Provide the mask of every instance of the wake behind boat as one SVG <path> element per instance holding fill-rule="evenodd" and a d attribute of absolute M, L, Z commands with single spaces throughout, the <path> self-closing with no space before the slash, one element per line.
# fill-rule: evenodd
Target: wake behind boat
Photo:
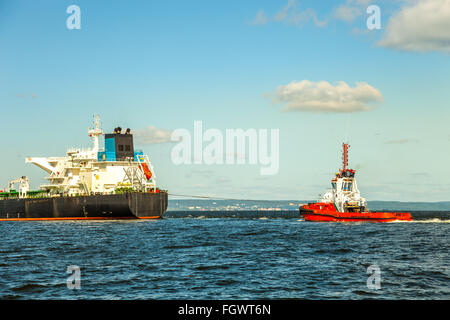
<path fill-rule="evenodd" d="M 331 181 L 332 186 L 332 190 L 326 193 L 320 201 L 315 203 L 309 203 L 300 207 L 299 210 L 304 219 L 308 221 L 326 221 L 349 222 L 388 222 L 400 220 L 407 221 L 412 221 L 411 213 L 399 212 L 368 212 L 366 199 L 362 198 L 358 189 L 355 177 L 356 171 L 352 169 L 347 169 L 348 161 L 348 150 L 350 146 L 344 142 L 343 147 L 343 167 Z"/>

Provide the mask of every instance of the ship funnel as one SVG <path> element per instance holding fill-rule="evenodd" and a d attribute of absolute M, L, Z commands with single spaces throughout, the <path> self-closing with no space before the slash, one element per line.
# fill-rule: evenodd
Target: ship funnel
<path fill-rule="evenodd" d="M 98 153 L 98 157 L 99 161 L 119 161 L 134 160 L 135 158 L 133 136 L 130 132 L 132 131 L 128 129 L 125 134 L 120 134 L 122 129 L 120 127 L 116 127 L 113 134 L 105 134 L 105 150 Z"/>

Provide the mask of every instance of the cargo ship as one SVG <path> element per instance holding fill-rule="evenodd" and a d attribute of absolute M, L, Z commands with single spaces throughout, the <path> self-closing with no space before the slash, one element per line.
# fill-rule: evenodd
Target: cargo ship
<path fill-rule="evenodd" d="M 167 209 L 168 201 L 168 194 L 166 190 L 160 190 L 156 184 L 156 176 L 149 157 L 140 150 L 134 150 L 133 134 L 129 128 L 122 133 L 122 128 L 116 127 L 113 133 L 105 134 L 100 127 L 100 116 L 94 116 L 94 127 L 89 129 L 88 133 L 93 143 L 93 147 L 85 150 L 76 148 L 68 149 L 65 157 L 30 157 L 25 159 L 26 163 L 34 164 L 49 174 L 45 179 L 49 182 L 40 186 L 39 190 L 30 190 L 29 180 L 25 175 L 9 182 L 7 189 L 0 190 L 0 221 L 29 220 L 73 220 L 104 219 L 154 219 L 161 218 Z M 104 149 L 99 148 L 99 138 L 104 136 Z"/>
<path fill-rule="evenodd" d="M 369 212 L 367 206 L 367 201 L 360 195 L 355 178 L 356 171 L 352 169 L 347 168 L 348 164 L 348 151 L 350 146 L 346 143 L 343 143 L 343 149 L 342 154 L 343 162 L 343 166 L 331 181 L 332 189 L 324 194 L 321 200 L 315 203 L 309 203 L 300 207 L 299 210 L 302 217 L 307 221 L 317 221 L 358 222 L 381 222 L 404 221 L 412 221 L 411 214 L 406 212 Z"/>

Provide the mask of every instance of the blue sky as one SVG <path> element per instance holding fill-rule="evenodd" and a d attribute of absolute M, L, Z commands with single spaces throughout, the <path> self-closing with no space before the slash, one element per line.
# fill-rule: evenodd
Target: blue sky
<path fill-rule="evenodd" d="M 169 155 L 174 143 L 143 144 L 138 146 L 149 154 L 155 167 L 160 186 L 175 194 L 205 195 L 249 199 L 314 199 L 329 186 L 329 180 L 340 165 L 340 145 L 346 138 L 350 143 L 350 165 L 357 169 L 359 188 L 368 200 L 429 201 L 450 200 L 450 131 L 449 127 L 450 75 L 450 35 L 445 21 L 450 21 L 448 1 L 434 0 L 443 7 L 438 16 L 431 14 L 429 1 L 377 1 L 381 11 L 381 30 L 368 30 L 366 9 L 372 2 L 364 0 L 320 1 L 74 1 L 4 1 L 0 3 L 0 103 L 2 131 L 0 185 L 6 187 L 9 180 L 24 175 L 29 176 L 34 187 L 44 182 L 44 171 L 23 162 L 26 156 L 63 156 L 68 146 L 90 147 L 86 130 L 91 124 L 93 114 L 100 114 L 105 132 L 119 125 L 137 130 L 152 126 L 162 130 L 193 129 L 193 120 L 202 120 L 205 128 L 280 129 L 280 170 L 276 176 L 260 176 L 258 165 L 173 165 Z M 335 87 L 340 80 L 353 88 L 362 81 L 378 91 L 382 97 L 370 110 L 349 112 L 315 111 L 308 106 L 292 111 L 283 111 L 286 106 L 277 92 L 278 87 L 306 80 L 314 84 L 324 81 Z M 81 8 L 81 30 L 68 30 L 66 8 L 73 3 Z M 428 24 L 427 16 L 437 22 Z M 420 19 L 413 16 L 421 11 Z"/>

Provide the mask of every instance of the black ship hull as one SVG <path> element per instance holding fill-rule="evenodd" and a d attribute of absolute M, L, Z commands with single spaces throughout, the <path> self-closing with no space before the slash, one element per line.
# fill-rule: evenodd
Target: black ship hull
<path fill-rule="evenodd" d="M 145 193 L 133 192 L 121 194 L 66 197 L 37 198 L 15 199 L 10 199 L 0 200 L 0 220 L 45 220 L 110 219 L 116 219 L 161 218 L 167 209 L 168 201 L 168 196 L 167 192 L 152 193 Z"/>

